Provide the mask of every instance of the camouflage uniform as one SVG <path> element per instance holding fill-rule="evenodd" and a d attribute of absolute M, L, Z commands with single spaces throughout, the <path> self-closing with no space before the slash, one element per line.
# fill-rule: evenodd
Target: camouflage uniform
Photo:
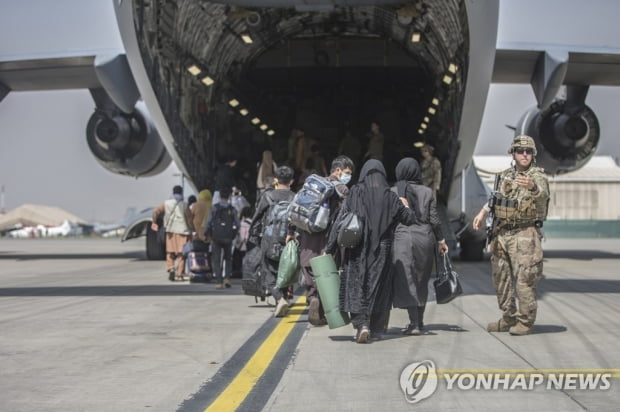
<path fill-rule="evenodd" d="M 512 168 L 502 171 L 499 176 L 498 198 L 495 208 L 497 222 L 491 246 L 491 257 L 493 284 L 496 291 L 499 307 L 502 311 L 502 318 L 496 327 L 500 328 L 500 323 L 505 327 L 521 324 L 528 333 L 535 321 L 537 312 L 536 291 L 537 284 L 542 275 L 543 265 L 543 253 L 541 245 L 542 236 L 539 228 L 546 217 L 549 195 L 549 185 L 543 169 L 531 165 L 527 171 L 519 172 Z M 537 187 L 534 191 L 518 187 L 514 180 L 518 174 L 527 174 Z M 515 303 L 518 299 L 518 309 Z"/>
<path fill-rule="evenodd" d="M 420 165 L 422 173 L 422 183 L 427 186 L 436 191 L 438 191 L 440 187 L 441 181 L 441 164 L 436 157 L 432 157 L 429 159 L 422 159 Z"/>

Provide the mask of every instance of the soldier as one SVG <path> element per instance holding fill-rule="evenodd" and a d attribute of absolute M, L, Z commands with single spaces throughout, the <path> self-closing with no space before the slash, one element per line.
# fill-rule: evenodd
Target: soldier
<path fill-rule="evenodd" d="M 531 333 L 537 314 L 536 290 L 537 284 L 542 275 L 543 265 L 543 257 L 540 228 L 546 217 L 549 198 L 549 187 L 543 169 L 535 166 L 536 147 L 533 139 L 525 134 L 515 137 L 509 151 L 513 158 L 512 167 L 501 172 L 496 186 L 494 214 L 497 224 L 493 231 L 493 238 L 490 245 L 493 282 L 502 316 L 500 320 L 488 324 L 487 332 L 509 332 L 513 335 L 526 335 Z M 485 205 L 473 220 L 474 230 L 480 229 L 490 211 L 489 205 Z M 518 299 L 518 309 L 515 303 Z"/>
<path fill-rule="evenodd" d="M 368 149 L 364 157 L 365 160 L 372 159 L 383 160 L 383 149 L 385 138 L 381 131 L 378 123 L 373 121 L 370 125 L 371 129 L 366 136 L 368 139 Z"/>
<path fill-rule="evenodd" d="M 432 155 L 434 148 L 426 143 L 421 149 L 422 156 L 423 158 L 420 164 L 422 175 L 422 183 L 426 186 L 431 188 L 436 199 L 441 182 L 441 164 L 439 160 Z"/>

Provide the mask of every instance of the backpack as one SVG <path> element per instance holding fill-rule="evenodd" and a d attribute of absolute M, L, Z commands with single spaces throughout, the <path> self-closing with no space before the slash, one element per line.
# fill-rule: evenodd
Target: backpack
<path fill-rule="evenodd" d="M 289 221 L 288 218 L 288 209 L 291 202 L 287 200 L 275 201 L 268 199 L 270 203 L 270 207 L 266 214 L 263 227 L 263 231 L 261 243 L 261 248 L 267 258 L 278 261 L 280 259 L 280 255 L 284 246 L 288 230 Z"/>
<path fill-rule="evenodd" d="M 254 247 L 247 252 L 243 258 L 242 263 L 242 288 L 245 295 L 254 296 L 256 300 L 259 298 L 264 301 L 266 297 L 271 293 L 265 288 L 263 276 L 261 268 L 262 256 L 262 252 L 260 247 Z"/>
<path fill-rule="evenodd" d="M 309 233 L 315 233 L 320 232 L 326 229 L 327 225 L 326 219 L 321 219 L 319 212 L 322 205 L 328 202 L 329 198 L 335 193 L 335 185 L 326 178 L 313 174 L 307 177 L 301 190 L 296 194 L 291 203 L 288 211 L 290 220 L 293 225 L 302 230 Z"/>
<path fill-rule="evenodd" d="M 238 229 L 235 222 L 235 210 L 231 205 L 223 206 L 218 204 L 213 212 L 214 214 L 211 224 L 210 233 L 211 231 L 211 237 L 214 241 L 230 243 L 235 238 Z"/>

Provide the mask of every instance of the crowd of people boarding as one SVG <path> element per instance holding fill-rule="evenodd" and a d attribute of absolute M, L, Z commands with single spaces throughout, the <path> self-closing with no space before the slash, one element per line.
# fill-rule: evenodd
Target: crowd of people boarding
<path fill-rule="evenodd" d="M 390 310 L 395 307 L 407 310 L 410 323 L 403 328 L 404 334 L 417 335 L 424 332 L 424 312 L 428 296 L 428 283 L 433 267 L 434 255 L 447 253 L 448 248 L 442 233 L 436 205 L 438 182 L 429 187 L 423 183 L 425 173 L 416 159 L 409 157 L 401 159 L 395 169 L 396 183 L 390 186 L 383 162 L 383 135 L 377 123 L 372 121 L 365 154 L 348 134 L 339 147 L 340 154 L 331 161 L 328 168 L 317 141 L 308 138 L 300 128 L 293 130 L 288 147 L 288 157 L 278 166 L 270 150 L 265 150 L 256 168 L 256 200 L 253 208 L 239 191 L 235 179 L 236 158 L 228 158 L 218 170 L 213 191 L 203 189 L 192 204 L 184 202 L 182 186 L 174 186 L 172 197 L 153 210 L 152 229 L 158 231 L 158 219 L 165 226 L 166 249 L 166 271 L 170 281 L 190 279 L 197 281 L 195 254 L 189 263 L 189 253 L 205 250 L 205 280 L 213 280 L 216 289 L 230 288 L 232 274 L 241 270 L 245 256 L 257 256 L 262 288 L 275 302 L 274 317 L 285 317 L 295 290 L 294 286 L 278 287 L 276 283 L 282 250 L 290 242 L 296 242 L 301 273 L 299 284 L 304 286 L 309 322 L 316 327 L 327 323 L 310 260 L 318 256 L 332 254 L 340 269 L 340 310 L 350 313 L 358 344 L 380 338 L 387 327 Z M 326 211 L 322 228 L 311 230 L 304 225 L 296 226 L 288 214 L 298 191 L 312 180 L 331 188 L 320 206 Z M 337 240 L 346 215 L 354 213 L 363 223 L 361 242 L 355 247 L 342 247 Z M 353 179 L 359 161 L 364 161 L 354 184 Z"/>

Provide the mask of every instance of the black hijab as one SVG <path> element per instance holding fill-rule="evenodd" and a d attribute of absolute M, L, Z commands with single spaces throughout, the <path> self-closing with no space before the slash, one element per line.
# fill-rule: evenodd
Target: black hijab
<path fill-rule="evenodd" d="M 407 157 L 400 160 L 395 169 L 396 177 L 398 181 L 407 181 L 413 184 L 422 184 L 421 175 L 421 169 L 416 159 L 409 157 Z"/>
<path fill-rule="evenodd" d="M 392 205 L 394 197 L 387 182 L 386 173 L 383 164 L 378 160 L 374 159 L 370 159 L 363 166 L 360 172 L 358 183 L 352 187 L 347 201 L 350 210 L 354 212 L 357 216 L 362 217 L 364 224 L 365 239 L 369 240 L 368 250 L 373 251 L 378 247 L 380 238 L 394 221 L 399 209 Z"/>
<path fill-rule="evenodd" d="M 396 185 L 398 192 L 398 196 L 406 198 L 410 206 L 416 213 L 418 217 L 422 214 L 420 210 L 421 205 L 419 204 L 416 192 L 412 189 L 410 185 L 422 185 L 421 176 L 421 169 L 418 162 L 413 158 L 408 157 L 400 160 L 396 167 L 395 172 L 397 180 Z"/>

